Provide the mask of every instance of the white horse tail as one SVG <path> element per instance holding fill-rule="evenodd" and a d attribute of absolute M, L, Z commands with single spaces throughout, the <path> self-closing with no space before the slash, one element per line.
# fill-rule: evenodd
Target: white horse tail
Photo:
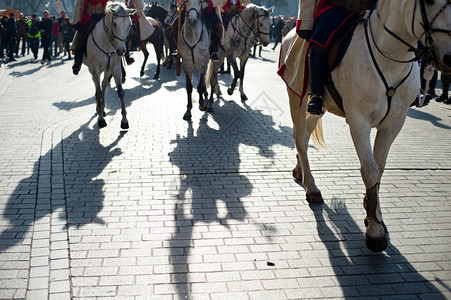
<path fill-rule="evenodd" d="M 211 81 L 211 77 L 213 74 L 213 62 L 210 60 L 208 64 L 208 66 L 205 79 L 205 83 L 207 87 L 209 86 Z"/>
<path fill-rule="evenodd" d="M 323 133 L 322 118 L 320 118 L 317 123 L 316 126 L 311 135 L 311 138 L 315 146 L 319 148 L 326 148 L 326 146 Z"/>

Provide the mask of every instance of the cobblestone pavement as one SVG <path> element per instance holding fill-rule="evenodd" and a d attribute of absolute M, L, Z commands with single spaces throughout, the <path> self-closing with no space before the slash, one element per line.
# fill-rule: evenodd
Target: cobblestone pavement
<path fill-rule="evenodd" d="M 225 84 L 231 80 L 230 75 L 220 75 L 224 97 L 215 101 L 215 113 L 205 114 L 194 107 L 192 123 L 181 120 L 187 105 L 183 76 L 177 78 L 174 70 L 162 69 L 161 80 L 152 80 L 155 70 L 155 59 L 151 56 L 144 77 L 138 77 L 142 54 L 135 53 L 136 63 L 128 68 L 125 89 L 130 129 L 126 132 L 120 130 L 120 105 L 113 85 L 107 92 L 107 127 L 100 130 L 96 123 L 93 84 L 86 66 L 77 77 L 71 74 L 71 62 L 58 58 L 49 65 L 42 66 L 28 55 L 0 68 L 0 266 L 0 298 L 53 299 L 282 299 L 326 298 L 405 299 L 451 299 L 451 106 L 434 102 L 422 109 L 410 108 L 405 126 L 392 148 L 381 186 L 381 203 L 391 240 L 387 252 L 373 254 L 365 248 L 362 199 L 364 190 L 357 159 L 345 121 L 329 114 L 323 118 L 327 149 L 310 148 L 311 165 L 326 202 L 321 205 L 307 205 L 303 187 L 291 177 L 295 156 L 285 85 L 276 75 L 277 51 L 263 50 L 263 58 L 250 59 L 246 72 L 245 88 L 249 101 L 242 103 L 237 92 L 232 96 L 225 94 Z"/>

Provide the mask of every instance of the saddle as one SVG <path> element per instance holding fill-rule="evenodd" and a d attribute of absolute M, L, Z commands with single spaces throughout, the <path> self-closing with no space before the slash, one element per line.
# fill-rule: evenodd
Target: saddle
<path fill-rule="evenodd" d="M 358 24 L 358 21 L 354 20 L 347 23 L 341 31 L 337 33 L 337 37 L 330 47 L 328 57 L 328 64 L 329 68 L 325 83 L 326 88 L 340 109 L 344 112 L 343 103 L 342 99 L 334 84 L 332 80 L 331 73 L 335 68 L 341 61 L 346 53 L 352 39 L 355 30 Z"/>

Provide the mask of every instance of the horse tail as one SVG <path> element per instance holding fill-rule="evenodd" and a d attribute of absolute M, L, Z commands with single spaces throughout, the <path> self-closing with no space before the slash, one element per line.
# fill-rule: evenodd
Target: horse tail
<path fill-rule="evenodd" d="M 207 87 L 209 86 L 211 81 L 211 77 L 213 73 L 213 64 L 211 60 L 209 60 L 208 66 L 205 79 L 205 83 Z"/>
<path fill-rule="evenodd" d="M 316 146 L 319 148 L 326 148 L 326 146 L 323 133 L 322 118 L 320 118 L 317 123 L 311 135 L 312 140 L 315 146 Z"/>

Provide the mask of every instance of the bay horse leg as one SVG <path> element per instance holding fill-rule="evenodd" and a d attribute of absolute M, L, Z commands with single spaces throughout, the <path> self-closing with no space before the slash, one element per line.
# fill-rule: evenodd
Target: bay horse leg
<path fill-rule="evenodd" d="M 95 94 L 96 106 L 96 110 L 98 117 L 98 124 L 99 128 L 103 128 L 107 126 L 106 122 L 104 118 L 104 109 L 105 107 L 104 102 L 102 98 L 104 97 L 103 94 L 102 88 L 100 82 L 100 74 L 97 72 L 95 72 L 90 69 L 91 74 L 93 82 L 94 82 L 96 91 Z M 106 77 L 106 79 L 107 83 L 109 78 L 105 76 L 104 80 L 104 82 Z M 102 85 L 104 85 L 103 82 Z"/>
<path fill-rule="evenodd" d="M 184 115 L 183 118 L 185 121 L 191 120 L 192 114 L 191 115 L 192 103 L 192 95 L 193 85 L 191 80 L 192 74 L 192 69 L 191 72 L 185 69 L 186 81 L 186 88 L 188 100 L 187 106 L 187 110 Z"/>
<path fill-rule="evenodd" d="M 244 55 L 246 56 L 241 59 L 240 57 L 240 65 L 241 63 L 240 70 L 240 74 L 239 89 L 241 97 L 241 101 L 245 101 L 249 99 L 248 98 L 245 94 L 243 88 L 243 84 L 244 78 L 245 68 L 248 58 L 248 54 L 246 54 Z"/>
<path fill-rule="evenodd" d="M 365 221 L 366 227 L 366 245 L 371 251 L 378 252 L 385 250 L 388 244 L 385 227 L 383 223 L 379 197 L 380 171 L 371 147 L 371 140 L 370 136 L 371 130 L 371 126 L 355 111 L 348 111 L 346 115 L 353 116 L 347 119 L 349 126 L 355 149 L 359 158 L 361 167 L 360 172 L 366 188 L 366 194 L 364 200 L 364 204 L 367 214 Z"/>
<path fill-rule="evenodd" d="M 320 191 L 316 185 L 310 167 L 308 157 L 308 145 L 311 133 L 312 133 L 321 117 L 316 116 L 307 118 L 306 105 L 307 97 L 305 97 L 301 107 L 299 97 L 289 89 L 287 89 L 290 103 L 290 112 L 293 124 L 293 137 L 298 154 L 297 155 L 297 164 L 293 171 L 293 177 L 299 180 L 302 180 L 304 187 L 306 190 L 306 200 L 310 203 L 322 203 L 323 199 Z"/>
<path fill-rule="evenodd" d="M 139 48 L 140 48 L 144 55 L 144 60 L 141 69 L 140 73 L 140 77 L 144 76 L 144 71 L 147 61 L 147 60 L 149 56 L 149 52 L 147 50 L 146 43 L 145 43 L 141 41 L 139 44 Z"/>
<path fill-rule="evenodd" d="M 157 63 L 157 70 L 155 74 L 153 79 L 159 79 L 160 72 L 161 60 L 163 52 L 164 37 L 161 25 L 160 25 L 155 33 L 157 33 L 157 36 L 155 42 L 153 43 L 155 52 L 156 53 Z"/>
<path fill-rule="evenodd" d="M 229 60 L 233 69 L 234 73 L 234 77 L 230 86 L 227 91 L 229 95 L 233 95 L 234 90 L 237 82 L 240 77 L 240 71 L 238 68 L 235 58 L 229 58 Z"/>

